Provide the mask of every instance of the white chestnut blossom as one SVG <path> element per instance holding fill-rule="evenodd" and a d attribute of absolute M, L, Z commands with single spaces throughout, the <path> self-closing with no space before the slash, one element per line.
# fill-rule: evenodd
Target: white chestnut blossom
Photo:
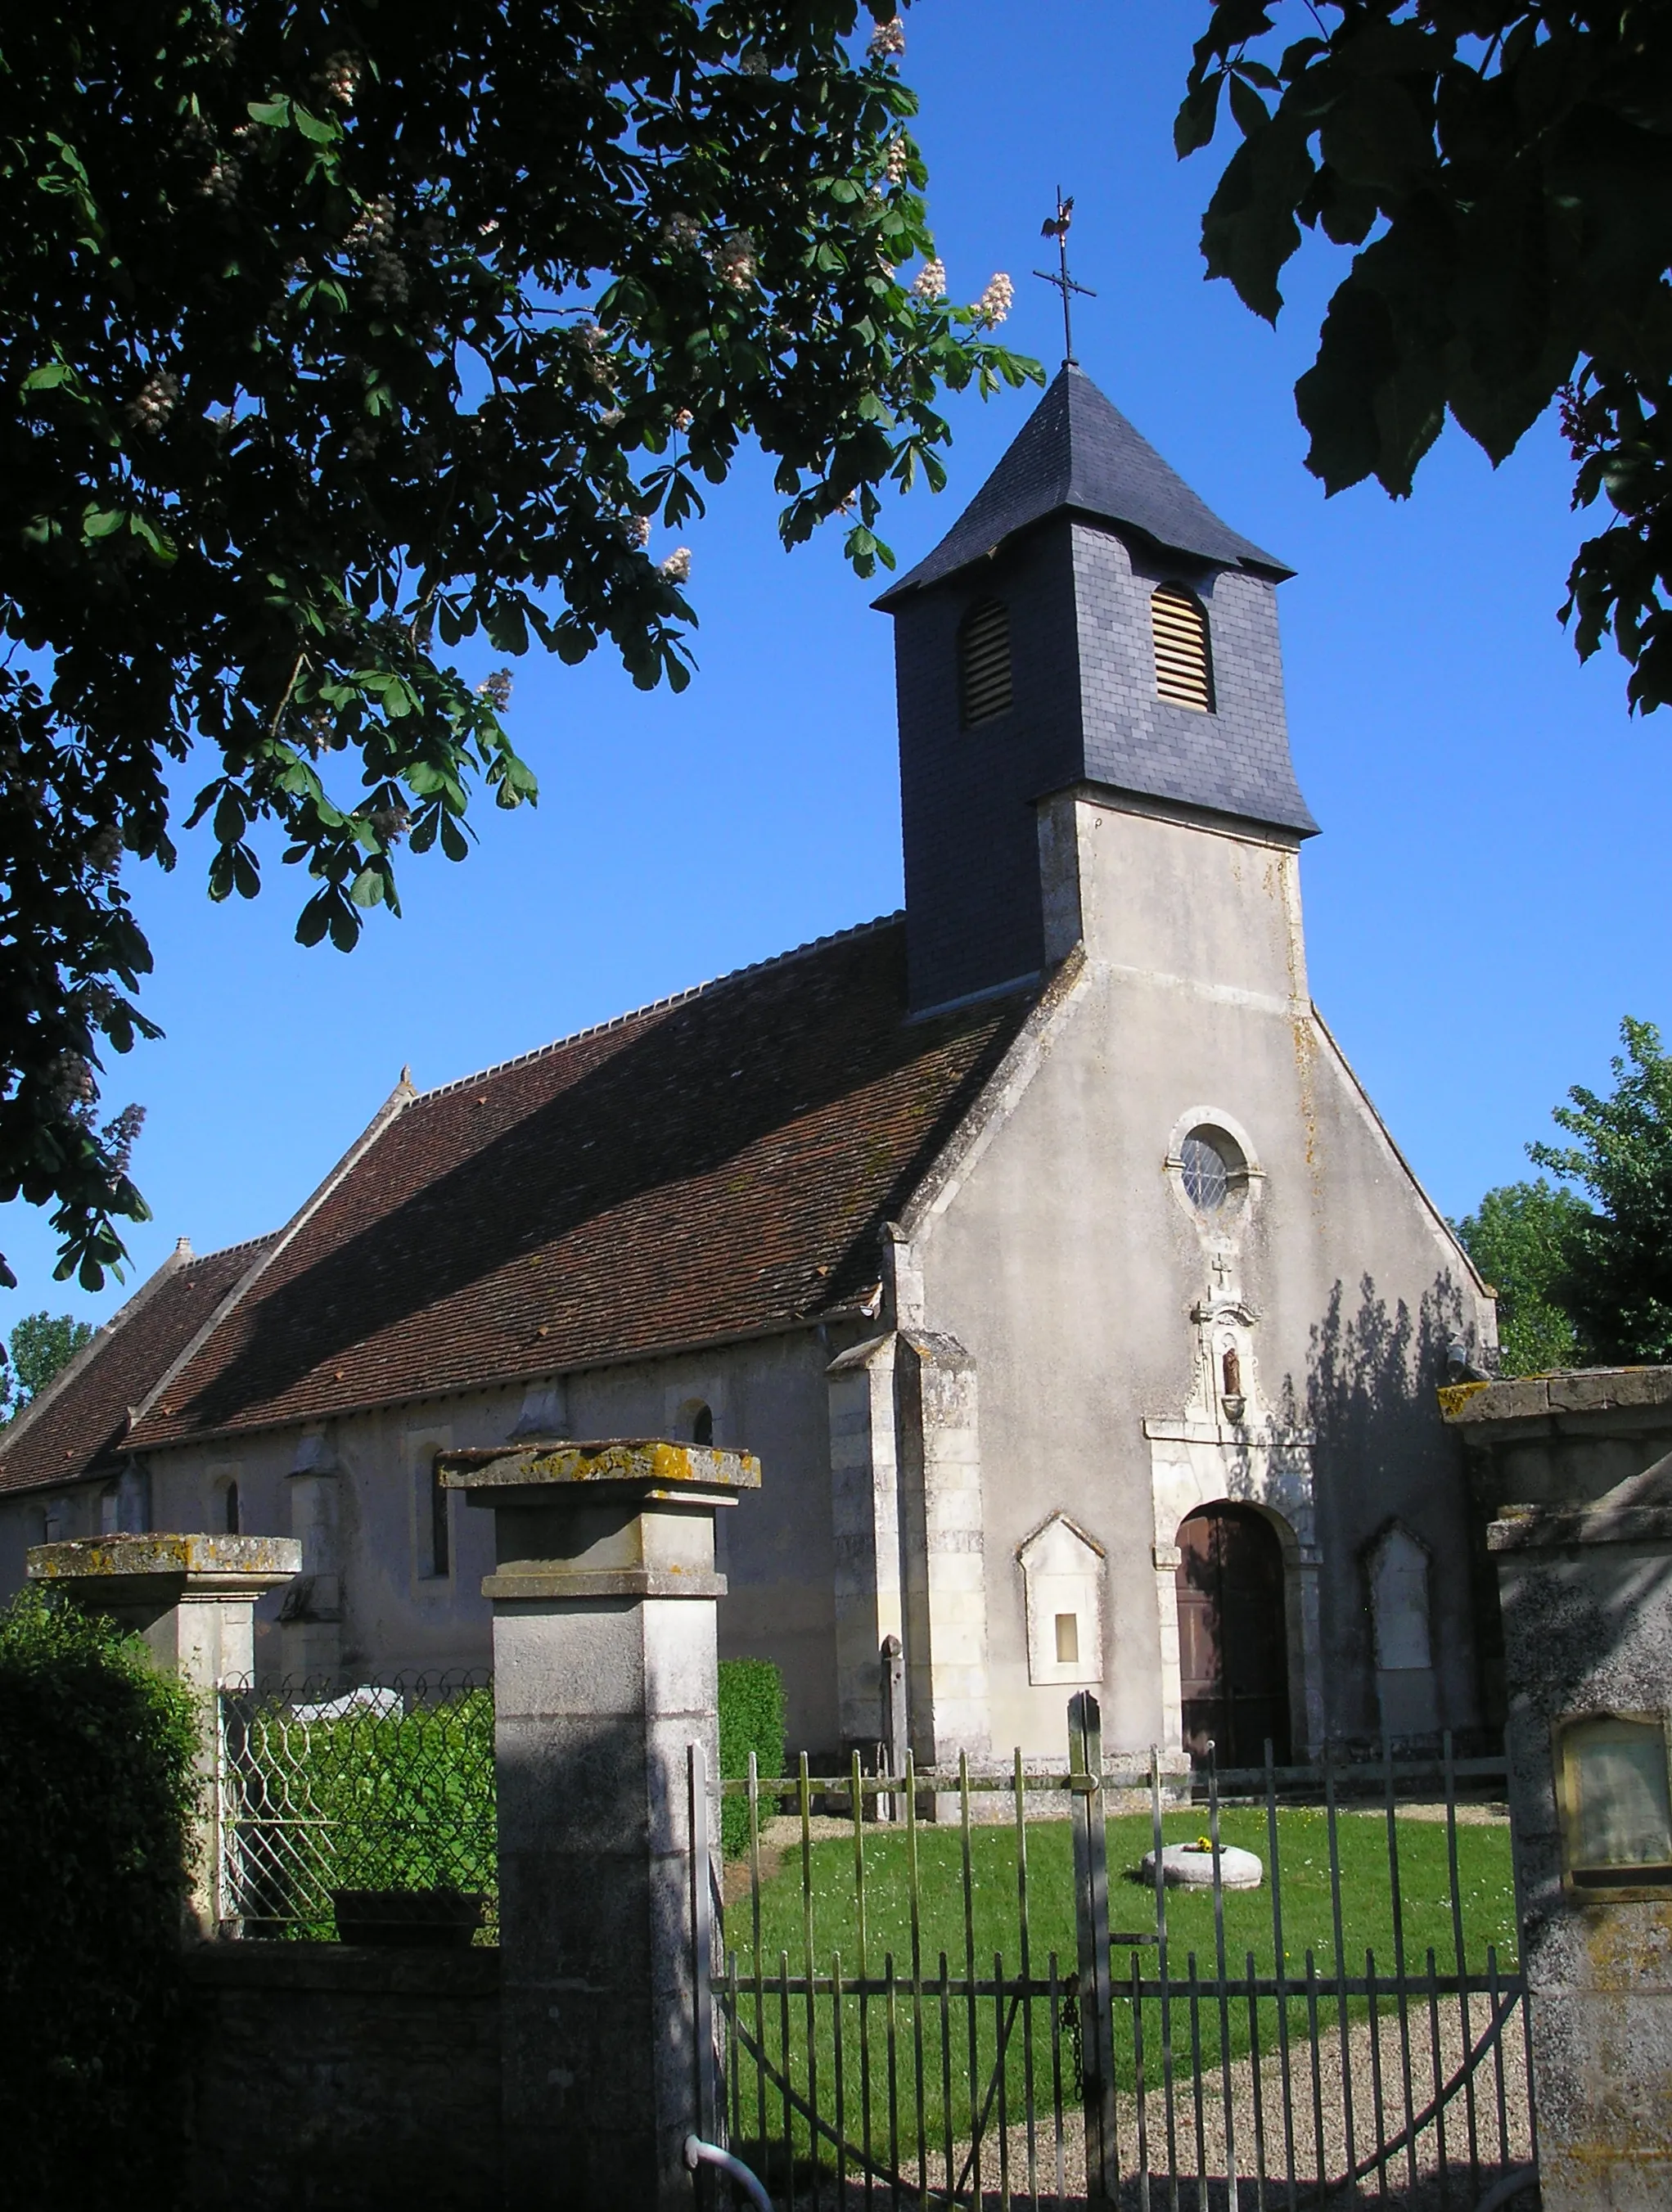
<path fill-rule="evenodd" d="M 674 584 L 684 584 L 689 580 L 691 568 L 691 553 L 689 548 L 680 547 L 659 564 L 659 573 L 666 580 Z"/>
<path fill-rule="evenodd" d="M 634 550 L 643 550 L 648 544 L 651 534 L 651 519 L 646 514 L 632 514 L 623 519 L 621 527 L 624 542 Z"/>
<path fill-rule="evenodd" d="M 324 64 L 320 80 L 324 90 L 333 104 L 345 111 L 352 109 L 363 67 L 361 58 L 352 52 L 340 52 L 331 56 Z"/>
<path fill-rule="evenodd" d="M 581 368 L 593 384 L 607 393 L 614 385 L 614 365 L 609 351 L 606 333 L 595 321 L 587 320 L 575 325 L 571 339 L 580 351 Z"/>
<path fill-rule="evenodd" d="M 673 417 L 673 428 L 679 433 L 688 432 L 691 427 L 694 421 L 693 411 L 687 408 L 680 408 Z"/>
<path fill-rule="evenodd" d="M 179 400 L 181 388 L 178 379 L 167 372 L 155 372 L 123 410 L 127 422 L 137 430 L 155 434 L 165 427 Z"/>
<path fill-rule="evenodd" d="M 395 211 L 392 200 L 388 194 L 380 194 L 364 205 L 344 241 L 348 249 L 375 255 L 387 252 L 394 242 Z"/>
<path fill-rule="evenodd" d="M 903 55 L 906 50 L 905 30 L 903 19 L 897 14 L 889 22 L 879 26 L 873 30 L 870 42 L 869 51 L 874 59 L 895 58 Z"/>
<path fill-rule="evenodd" d="M 976 306 L 976 322 L 979 326 L 989 328 L 995 327 L 1006 319 L 1013 303 L 1014 286 L 1007 274 L 998 272 L 992 276 Z"/>
<path fill-rule="evenodd" d="M 665 244 L 672 248 L 684 248 L 695 244 L 700 234 L 701 226 L 695 216 L 684 212 L 675 212 L 664 219 L 660 226 L 660 234 Z"/>
<path fill-rule="evenodd" d="M 757 252 L 754 240 L 748 232 L 740 230 L 732 234 L 719 250 L 715 264 L 721 282 L 736 292 L 742 293 L 750 289 L 755 282 L 757 264 Z"/>
<path fill-rule="evenodd" d="M 921 300 L 932 301 L 944 296 L 946 289 L 946 272 L 944 263 L 937 257 L 927 261 L 918 273 L 910 288 L 912 296 Z"/>
<path fill-rule="evenodd" d="M 236 156 L 216 159 L 196 188 L 199 195 L 210 199 L 222 207 L 230 207 L 235 200 L 242 173 L 242 164 Z"/>
<path fill-rule="evenodd" d="M 886 154 L 885 173 L 888 183 L 897 187 L 905 181 L 912 157 L 911 143 L 903 133 L 891 139 Z"/>

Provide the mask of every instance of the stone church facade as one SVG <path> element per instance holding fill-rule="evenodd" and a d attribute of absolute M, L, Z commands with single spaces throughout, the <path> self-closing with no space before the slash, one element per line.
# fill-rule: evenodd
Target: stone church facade
<path fill-rule="evenodd" d="M 1480 1528 L 1434 1392 L 1452 1344 L 1490 1366 L 1496 1333 L 1491 1296 L 1422 1192 L 1309 998 L 1299 893 L 1299 848 L 1314 830 L 1288 757 L 1275 599 L 1284 566 L 1221 523 L 1071 364 L 939 548 L 879 601 L 897 629 L 906 909 L 433 1091 L 398 1088 L 328 1180 L 274 1236 L 203 1258 L 181 1247 L 0 1443 L 0 1584 L 16 1586 L 28 1542 L 129 1525 L 299 1535 L 305 1571 L 260 1626 L 264 1669 L 356 1681 L 487 1662 L 489 1528 L 435 1482 L 435 1452 L 520 1437 L 672 1434 L 757 1452 L 763 1488 L 724 1517 L 722 1650 L 777 1659 L 789 1689 L 792 1745 L 824 1753 L 878 1739 L 882 1643 L 903 1642 L 910 1735 L 920 1760 L 1061 1754 L 1066 1696 L 1096 1688 L 1112 1746 L 1243 1759 L 1483 1727 Z"/>

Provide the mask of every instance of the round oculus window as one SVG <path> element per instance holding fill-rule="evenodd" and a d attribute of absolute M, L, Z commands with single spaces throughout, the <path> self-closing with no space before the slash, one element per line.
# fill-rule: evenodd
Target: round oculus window
<path fill-rule="evenodd" d="M 1189 1131 L 1180 1146 L 1180 1163 L 1184 1189 L 1192 1205 L 1201 1212 L 1212 1213 L 1223 1210 L 1245 1164 L 1239 1149 L 1224 1131 L 1202 1126 Z"/>

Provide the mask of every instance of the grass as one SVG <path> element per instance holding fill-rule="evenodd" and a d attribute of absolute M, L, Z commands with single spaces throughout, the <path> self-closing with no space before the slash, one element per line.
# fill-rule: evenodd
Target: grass
<path fill-rule="evenodd" d="M 1018 1853 L 1014 1827 L 972 1829 L 967 1898 L 961 1832 L 930 1826 L 918 1830 L 918 1953 L 925 1994 L 920 2014 L 910 1996 L 913 1943 L 907 1836 L 872 1827 L 864 1835 L 864 1943 L 852 1840 L 813 1842 L 806 1895 L 799 1839 L 760 1888 L 762 1978 L 806 1973 L 809 1906 L 816 1973 L 843 1978 L 884 1978 L 890 1958 L 903 1990 L 895 2001 L 894 2119 L 902 2161 L 913 2164 L 920 2136 L 931 2147 L 965 2139 L 990 2092 L 997 2109 L 1000 2002 L 939 1995 L 944 1955 L 948 1978 L 987 1980 L 1019 1974 L 1022 1954 Z M 1067 2105 L 1078 2104 L 1078 2027 L 1071 1992 L 1078 1967 L 1070 1824 L 1056 1820 L 1027 1827 L 1026 1887 L 1029 1971 L 1046 1980 L 1054 1953 L 1065 2000 L 1054 2014 L 1049 1996 L 1018 2007 L 1009 2031 L 1001 2093 L 1011 2118 L 1019 2117 L 1031 2068 L 1037 2106 L 1049 2108 L 1058 2068 Z M 1322 1809 L 1285 1808 L 1278 1817 L 1284 1971 L 1304 1983 L 1310 1951 L 1322 1982 L 1338 1971 L 1327 1817 Z M 1362 1977 L 1371 1951 L 1379 1976 L 1395 1973 L 1395 1887 L 1384 1816 L 1353 1811 L 1337 1819 L 1342 1971 Z M 1444 1822 L 1397 1821 L 1397 1887 L 1407 1973 L 1424 1978 L 1431 1948 L 1440 1974 L 1456 1971 L 1451 1879 Z M 1516 1926 L 1508 1826 L 1461 1826 L 1456 1830 L 1463 1952 L 1468 1972 L 1486 1972 L 1490 1946 L 1504 1971 L 1512 1966 Z M 885 2154 L 889 2144 L 890 2065 L 886 1999 L 843 1999 L 839 2020 L 844 2136 Z M 817 1996 L 811 2034 L 805 1995 L 783 2004 L 767 1990 L 762 2039 L 769 2066 L 833 2121 L 837 2083 L 838 2008 L 827 1992 Z M 1114 1949 L 1116 2081 L 1124 2094 L 1139 2070 L 1134 2027 L 1142 2026 L 1144 2079 L 1161 2081 L 1161 2004 L 1119 1994 L 1136 1960 L 1146 1979 L 1158 1976 L 1154 1943 Z M 1153 1888 L 1132 1878 L 1152 1838 L 1149 1814 L 1107 1821 L 1111 1931 L 1154 1931 Z M 1224 1893 L 1224 1938 L 1228 1973 L 1274 1977 L 1276 1950 L 1270 1873 L 1259 1891 Z M 1215 1978 L 1218 1945 L 1211 1893 L 1168 1892 L 1169 1978 Z M 1276 2000 L 1233 2002 L 1224 2018 L 1214 1995 L 1199 2006 L 1201 2067 L 1249 2051 L 1255 2014 L 1262 2051 L 1277 2041 Z M 757 2137 L 763 2086 L 769 2138 L 785 2135 L 782 2093 L 736 2045 L 737 2135 Z M 752 1909 L 747 1896 L 727 1912 L 726 1944 L 737 1959 L 741 2025 L 756 2033 Z M 1229 1808 L 1221 1814 L 1221 1839 L 1270 1858 L 1265 1812 Z M 1175 2073 L 1193 2071 L 1190 2005 L 1174 2001 L 1169 2023 Z M 1166 1842 L 1192 1841 L 1206 1825 L 1201 1807 L 1163 1816 Z M 1289 2006 L 1291 2037 L 1307 2034 L 1306 2006 Z M 812 2148 L 804 2119 L 791 2126 L 801 2154 Z M 915 2051 L 921 2033 L 923 2082 L 920 2116 Z M 1348 2018 L 1367 2013 L 1364 1997 L 1347 1998 Z"/>

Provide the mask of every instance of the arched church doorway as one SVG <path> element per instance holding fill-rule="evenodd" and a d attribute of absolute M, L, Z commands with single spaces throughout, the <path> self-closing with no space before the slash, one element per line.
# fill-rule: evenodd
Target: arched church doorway
<path fill-rule="evenodd" d="M 1183 1744 L 1194 1763 L 1205 1763 L 1210 1741 L 1216 1746 L 1219 1766 L 1253 1766 L 1263 1762 L 1265 1741 L 1269 1736 L 1278 1764 L 1290 1757 L 1290 1707 L 1283 1554 L 1280 1540 L 1268 1521 L 1252 1506 L 1222 1503 L 1192 1512 L 1178 1528 L 1176 1583 Z"/>

